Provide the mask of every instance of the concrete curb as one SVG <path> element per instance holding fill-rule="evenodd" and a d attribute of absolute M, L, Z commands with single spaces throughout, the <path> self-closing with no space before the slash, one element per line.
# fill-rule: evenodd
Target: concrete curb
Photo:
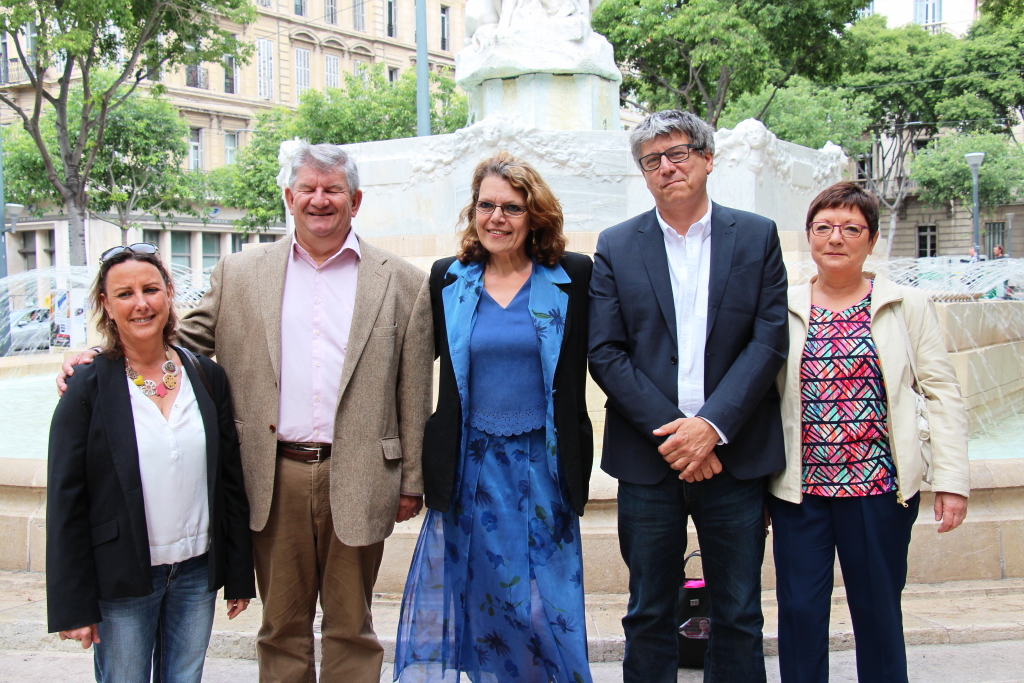
<path fill-rule="evenodd" d="M 906 645 L 932 645 L 977 643 L 1016 640 L 1024 640 L 1024 624 L 1013 622 L 983 624 L 967 624 L 952 628 L 939 626 L 905 630 Z M 75 644 L 60 641 L 56 634 L 45 634 L 45 624 L 34 620 L 19 620 L 0 624 L 0 650 L 70 652 Z M 255 660 L 256 634 L 225 631 L 213 631 L 207 656 L 211 657 Z M 590 637 L 588 641 L 591 663 L 620 662 L 624 654 L 624 639 L 620 636 L 606 637 Z M 831 631 L 829 651 L 846 651 L 854 649 L 853 631 Z M 777 634 L 766 633 L 764 639 L 764 654 L 771 657 L 778 654 Z M 385 651 L 385 662 L 394 662 L 395 638 L 380 638 Z M 320 635 L 316 634 L 316 657 L 320 659 Z"/>

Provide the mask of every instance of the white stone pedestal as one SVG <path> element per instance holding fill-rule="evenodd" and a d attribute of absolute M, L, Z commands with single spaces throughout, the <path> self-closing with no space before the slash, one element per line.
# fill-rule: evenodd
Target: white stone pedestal
<path fill-rule="evenodd" d="M 486 80 L 468 92 L 470 122 L 480 121 L 492 114 L 503 113 L 524 127 L 545 130 L 585 131 L 590 130 L 616 130 L 620 129 L 619 112 L 619 83 L 593 74 L 565 74 L 533 73 L 511 78 L 495 78 Z"/>

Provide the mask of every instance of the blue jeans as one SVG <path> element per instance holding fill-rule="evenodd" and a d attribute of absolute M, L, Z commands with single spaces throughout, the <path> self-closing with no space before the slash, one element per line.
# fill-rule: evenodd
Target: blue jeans
<path fill-rule="evenodd" d="M 896 493 L 858 497 L 835 498 L 804 495 L 800 505 L 767 496 L 772 520 L 779 616 L 779 651 L 782 683 L 827 683 L 829 675 L 828 648 L 835 556 L 839 557 L 855 637 L 858 680 L 865 683 L 906 683 L 908 679 L 900 597 L 906 581 L 908 549 L 913 525 L 918 515 L 920 495 L 913 496 L 904 507 L 898 503 Z"/>
<path fill-rule="evenodd" d="M 764 488 L 763 479 L 739 480 L 724 471 L 708 480 L 693 483 L 681 482 L 673 472 L 653 486 L 619 482 L 618 515 L 620 550 L 630 572 L 628 613 L 623 620 L 626 645 L 623 667 L 623 683 L 675 683 L 678 676 L 677 626 L 674 616 L 686 550 L 688 517 L 693 517 L 701 551 L 702 565 L 711 604 L 711 634 L 704 669 L 705 683 L 763 683 L 766 679 L 762 643 L 763 614 L 761 609 L 760 576 L 765 544 L 763 513 Z"/>
<path fill-rule="evenodd" d="M 102 621 L 98 625 L 99 642 L 95 644 L 94 666 L 97 683 L 143 683 L 151 678 L 154 683 L 200 683 L 215 612 L 217 593 L 208 591 L 207 553 L 180 563 L 152 566 L 153 593 L 144 597 L 99 600 Z"/>

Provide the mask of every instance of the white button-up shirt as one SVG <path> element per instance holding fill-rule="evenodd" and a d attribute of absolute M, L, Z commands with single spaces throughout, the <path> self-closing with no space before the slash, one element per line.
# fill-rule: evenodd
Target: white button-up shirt
<path fill-rule="evenodd" d="M 178 376 L 180 384 L 169 418 L 165 419 L 159 407 L 150 399 L 127 377 L 136 435 L 151 562 L 153 566 L 181 562 L 204 553 L 209 549 L 209 508 L 207 484 L 207 460 L 205 428 L 192 385 L 182 367 Z"/>
<path fill-rule="evenodd" d="M 704 383 L 704 367 L 712 238 L 711 229 L 712 204 L 709 198 L 706 213 L 699 221 L 691 225 L 685 235 L 681 235 L 664 220 L 659 211 L 655 211 L 664 235 L 676 318 L 678 350 L 678 408 L 687 417 L 694 417 L 705 402 Z M 707 421 L 719 433 L 720 443 L 727 443 L 724 435 L 714 424 Z"/>

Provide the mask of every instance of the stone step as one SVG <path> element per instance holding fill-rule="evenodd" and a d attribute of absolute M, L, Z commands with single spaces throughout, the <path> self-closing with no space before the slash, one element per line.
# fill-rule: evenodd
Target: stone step
<path fill-rule="evenodd" d="M 908 645 L 973 643 L 1007 640 L 1024 640 L 1024 579 L 1002 579 L 991 581 L 960 581 L 935 584 L 912 584 L 907 586 L 903 598 L 904 630 Z M 45 580 L 43 574 L 27 572 L 0 572 L 0 650 L 51 651 L 72 651 L 78 644 L 59 641 L 55 635 L 45 633 Z M 613 662 L 621 660 L 625 648 L 620 619 L 625 613 L 628 596 L 621 594 L 588 594 L 586 621 L 591 662 Z M 256 599 L 249 609 L 233 621 L 227 621 L 221 605 L 215 622 L 208 656 L 247 659 L 255 659 L 255 643 L 261 615 L 261 605 Z M 393 661 L 401 595 L 393 593 L 380 593 L 374 597 L 374 628 L 385 647 L 387 661 Z M 835 652 L 853 649 L 854 643 L 850 617 L 842 587 L 834 591 L 829 648 Z M 762 604 L 765 617 L 765 655 L 777 655 L 777 607 L 773 590 L 763 591 Z M 316 646 L 319 655 L 319 624 L 321 615 L 318 611 L 315 627 Z"/>

